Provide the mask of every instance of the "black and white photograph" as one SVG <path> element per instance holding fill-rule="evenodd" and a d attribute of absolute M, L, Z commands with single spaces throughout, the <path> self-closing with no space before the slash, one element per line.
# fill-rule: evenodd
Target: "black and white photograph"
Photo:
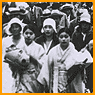
<path fill-rule="evenodd" d="M 93 2 L 2 2 L 2 93 L 93 93 Z"/>

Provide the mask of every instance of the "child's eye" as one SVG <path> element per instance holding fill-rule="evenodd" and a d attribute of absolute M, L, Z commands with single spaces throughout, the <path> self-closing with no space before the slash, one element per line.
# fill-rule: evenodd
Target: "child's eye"
<path fill-rule="evenodd" d="M 65 36 L 61 35 L 60 36 L 61 40 L 64 36 L 64 38 L 68 38 L 68 35 L 63 35 Z"/>
<path fill-rule="evenodd" d="M 52 26 L 51 25 L 47 25 L 43 28 L 52 28 Z"/>
<path fill-rule="evenodd" d="M 28 35 L 28 34 L 33 35 L 32 31 L 31 33 L 26 32 L 25 34 Z"/>
<path fill-rule="evenodd" d="M 65 38 L 68 38 L 68 35 L 65 35 Z"/>
<path fill-rule="evenodd" d="M 49 25 L 49 28 L 51 28 L 53 27 Z"/>
<path fill-rule="evenodd" d="M 47 26 L 43 27 L 46 28 L 47 28 Z"/>
<path fill-rule="evenodd" d="M 61 40 L 63 37 L 64 36 L 60 36 Z"/>
<path fill-rule="evenodd" d="M 33 35 L 33 33 L 30 33 L 30 35 Z"/>
<path fill-rule="evenodd" d="M 24 33 L 27 35 L 28 33 L 29 32 Z"/>

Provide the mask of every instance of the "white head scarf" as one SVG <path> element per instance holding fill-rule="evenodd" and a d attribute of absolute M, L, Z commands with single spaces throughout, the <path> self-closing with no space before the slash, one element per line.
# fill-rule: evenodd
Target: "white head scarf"
<path fill-rule="evenodd" d="M 25 25 L 26 24 L 22 23 L 22 21 L 17 18 L 12 18 L 9 22 L 7 26 L 6 27 L 5 31 L 8 35 L 12 35 L 11 34 L 9 30 L 12 24 L 15 23 L 19 24 L 21 27 L 22 28 L 21 32 L 22 34 L 23 28 Z"/>
<path fill-rule="evenodd" d="M 84 21 L 88 23 L 91 23 L 91 17 L 89 13 L 83 13 L 80 17 L 80 22 Z"/>
<path fill-rule="evenodd" d="M 43 25 L 44 28 L 46 25 L 51 25 L 55 32 L 56 33 L 57 33 L 56 28 L 56 24 L 55 20 L 51 19 L 52 18 L 48 18 L 44 20 Z M 44 32 L 43 28 L 42 28 L 41 32 L 44 33 Z"/>

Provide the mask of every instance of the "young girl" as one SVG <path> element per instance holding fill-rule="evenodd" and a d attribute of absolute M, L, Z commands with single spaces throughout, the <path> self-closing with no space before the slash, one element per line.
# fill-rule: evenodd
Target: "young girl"
<path fill-rule="evenodd" d="M 36 80 L 37 77 L 40 71 L 42 64 L 44 64 L 45 57 L 44 52 L 44 50 L 42 46 L 36 43 L 35 43 L 34 39 L 35 37 L 35 33 L 34 35 L 35 31 L 34 28 L 27 25 L 27 26 L 24 27 L 23 32 L 24 37 L 25 41 L 25 45 L 24 45 L 23 49 L 25 52 L 30 58 L 29 64 L 26 68 L 22 73 L 20 77 L 21 81 L 20 79 L 20 90 L 19 88 L 18 93 L 37 93 L 38 91 L 39 85 Z"/>
<path fill-rule="evenodd" d="M 79 72 L 75 78 L 73 79 L 71 83 L 67 83 L 69 82 L 67 81 L 69 76 L 68 75 L 68 70 L 74 65 L 76 65 L 82 63 L 87 57 L 88 59 L 88 61 L 92 62 L 92 58 L 90 54 L 86 51 L 86 55 L 78 52 L 75 50 L 74 46 L 70 41 L 69 30 L 66 28 L 61 28 L 58 34 L 59 42 L 61 43 L 59 44 L 50 50 L 49 54 L 48 55 L 48 60 L 47 64 L 44 64 L 39 75 L 37 79 L 45 88 L 46 90 L 46 86 L 48 88 L 48 92 L 53 93 L 83 93 L 84 91 L 84 86 L 83 81 L 81 77 L 81 73 Z"/>
<path fill-rule="evenodd" d="M 43 23 L 43 27 L 41 33 L 42 31 L 43 35 L 37 38 L 36 41 L 38 44 L 42 45 L 45 51 L 46 55 L 47 55 L 51 48 L 58 44 L 58 42 L 59 44 L 58 39 L 56 35 L 57 31 L 56 33 L 56 24 L 54 20 L 50 18 L 46 18 L 48 19 L 45 19 Z"/>

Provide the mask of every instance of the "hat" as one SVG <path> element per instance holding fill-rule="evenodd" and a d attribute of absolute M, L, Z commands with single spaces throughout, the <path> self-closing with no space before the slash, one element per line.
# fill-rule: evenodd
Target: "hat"
<path fill-rule="evenodd" d="M 55 32 L 57 33 L 56 28 L 56 24 L 55 20 L 53 20 L 52 18 L 48 18 L 44 20 L 43 25 L 44 28 L 46 25 L 51 25 Z M 44 33 L 44 32 L 43 28 L 42 28 L 41 32 Z"/>
<path fill-rule="evenodd" d="M 25 9 L 23 9 L 12 7 L 11 6 L 8 10 L 8 12 L 4 12 L 7 14 L 5 15 L 10 15 L 17 14 L 24 15 L 28 13 L 29 12 Z"/>
<path fill-rule="evenodd" d="M 7 26 L 7 31 L 5 32 L 9 35 L 11 35 L 11 32 L 9 30 L 12 24 L 15 23 L 19 24 L 21 27 L 22 28 L 23 27 L 23 23 L 17 18 L 12 18 L 14 19 L 11 19 Z"/>
<path fill-rule="evenodd" d="M 80 21 L 78 22 L 83 22 L 83 21 L 88 23 L 91 24 L 91 17 L 89 13 L 83 13 L 80 17 Z"/>
<path fill-rule="evenodd" d="M 51 15 L 51 11 L 49 9 L 45 9 L 43 12 L 43 16 L 40 17 L 42 18 L 46 18 L 50 16 Z"/>
<path fill-rule="evenodd" d="M 69 10 L 73 9 L 73 6 L 70 4 L 66 4 L 62 6 L 58 9 L 61 11 L 68 9 L 71 9 Z"/>
<path fill-rule="evenodd" d="M 80 16 L 81 14 L 88 13 L 88 11 L 89 10 L 85 9 L 80 8 L 77 12 L 77 16 Z"/>
<path fill-rule="evenodd" d="M 63 15 L 63 13 L 58 10 L 52 10 L 51 15 L 50 17 L 54 17 L 57 16 L 62 17 Z"/>
<path fill-rule="evenodd" d="M 88 13 L 88 10 L 86 9 L 81 9 L 83 8 L 79 9 L 79 12 L 82 13 Z"/>
<path fill-rule="evenodd" d="M 25 9 L 29 7 L 29 5 L 25 2 L 14 2 L 16 3 L 16 7 L 20 8 L 18 7 L 24 7 Z"/>

